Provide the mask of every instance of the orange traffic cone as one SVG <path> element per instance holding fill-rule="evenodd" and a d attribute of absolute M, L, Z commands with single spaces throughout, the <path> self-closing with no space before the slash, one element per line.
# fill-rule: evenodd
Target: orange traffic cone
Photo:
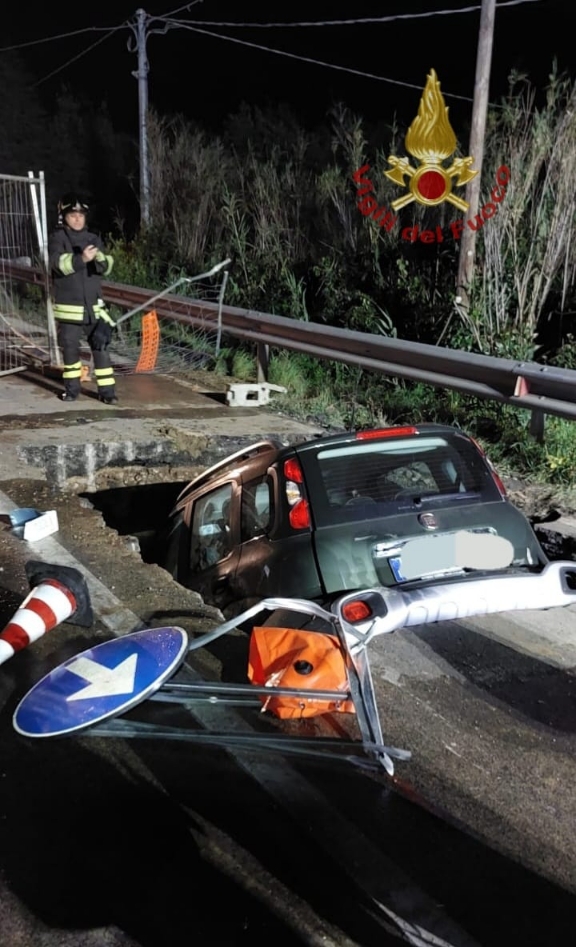
<path fill-rule="evenodd" d="M 30 561 L 25 567 L 31 591 L 0 635 L 0 664 L 41 637 L 57 625 L 73 617 L 75 624 L 89 626 L 94 622 L 87 588 L 84 579 L 78 570 L 34 561 Z"/>

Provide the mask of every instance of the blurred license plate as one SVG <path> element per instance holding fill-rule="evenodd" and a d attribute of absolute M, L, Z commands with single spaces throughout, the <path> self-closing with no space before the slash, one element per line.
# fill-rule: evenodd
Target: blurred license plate
<path fill-rule="evenodd" d="M 462 568 L 454 564 L 446 565 L 442 568 L 431 570 L 427 570 L 422 573 L 422 577 L 429 578 L 436 576 L 442 576 L 454 573 L 462 573 Z M 388 561 L 393 575 L 396 582 L 402 582 L 409 581 L 409 577 L 402 573 L 402 560 L 400 556 L 397 557 L 391 557 Z"/>
<path fill-rule="evenodd" d="M 408 540 L 404 545 L 400 555 L 393 555 L 388 558 L 389 565 L 396 582 L 400 583 L 419 578 L 431 578 L 463 573 L 467 569 L 495 570 L 509 566 L 514 557 L 514 547 L 510 541 L 493 533 L 489 528 L 475 528 L 470 530 L 465 530 Z"/>

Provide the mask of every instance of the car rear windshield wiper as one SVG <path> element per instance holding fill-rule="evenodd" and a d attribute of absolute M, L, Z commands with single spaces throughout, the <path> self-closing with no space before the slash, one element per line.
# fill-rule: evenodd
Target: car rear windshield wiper
<path fill-rule="evenodd" d="M 429 503 L 440 502 L 444 503 L 449 502 L 468 501 L 481 499 L 481 494 L 476 491 L 472 491 L 448 493 L 425 493 L 419 494 L 416 490 L 413 495 L 406 495 L 400 498 L 410 504 L 418 505 L 418 506 Z"/>

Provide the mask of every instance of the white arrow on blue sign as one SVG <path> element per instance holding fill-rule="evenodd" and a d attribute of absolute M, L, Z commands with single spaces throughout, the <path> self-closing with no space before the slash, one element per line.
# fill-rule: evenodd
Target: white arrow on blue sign
<path fill-rule="evenodd" d="M 45 737 L 71 734 L 130 709 L 151 695 L 172 675 L 182 662 L 188 647 L 188 637 L 183 629 L 176 627 L 165 627 L 137 632 L 102 643 L 73 657 L 51 672 L 34 686 L 20 702 L 14 714 L 13 725 L 17 732 L 28 737 Z"/>

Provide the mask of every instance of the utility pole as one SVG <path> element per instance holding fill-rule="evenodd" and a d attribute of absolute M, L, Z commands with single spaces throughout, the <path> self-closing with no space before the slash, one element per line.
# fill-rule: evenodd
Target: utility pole
<path fill-rule="evenodd" d="M 147 13 L 141 8 L 136 11 L 136 24 L 129 24 L 136 38 L 136 46 L 138 54 L 138 71 L 132 73 L 138 81 L 139 127 L 140 200 L 141 226 L 148 227 L 150 220 L 150 183 L 148 159 L 147 117 L 148 111 L 148 74 L 149 66 L 146 51 L 146 27 Z"/>
<path fill-rule="evenodd" d="M 482 0 L 476 67 L 474 96 L 470 140 L 467 154 L 472 155 L 474 159 L 474 166 L 479 173 L 468 183 L 465 196 L 469 206 L 469 215 L 472 220 L 478 212 L 484 150 L 484 144 L 488 103 L 495 14 L 496 0 Z M 475 259 L 476 231 L 466 226 L 461 237 L 457 282 L 457 291 L 461 305 L 467 309 L 469 305 L 468 290 L 473 278 Z"/>

